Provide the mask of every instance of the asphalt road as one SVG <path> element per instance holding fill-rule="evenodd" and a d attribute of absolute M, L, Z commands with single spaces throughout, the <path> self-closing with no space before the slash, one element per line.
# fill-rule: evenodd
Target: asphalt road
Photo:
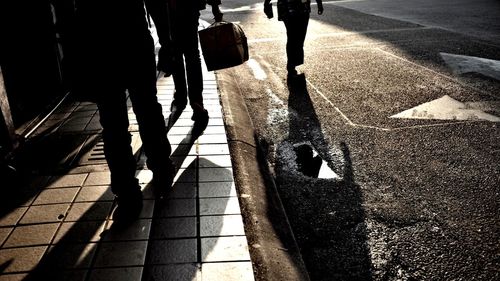
<path fill-rule="evenodd" d="M 262 11 L 261 1 L 243 0 L 237 1 L 225 0 L 222 6 L 225 20 L 241 23 L 249 39 L 250 59 L 246 64 L 219 72 L 234 77 L 243 95 L 259 139 L 260 148 L 264 151 L 308 271 L 312 280 L 500 280 L 500 136 L 500 58 L 498 1 L 403 1 L 326 1 L 324 15 L 318 17 L 314 5 L 305 46 L 306 62 L 300 69 L 306 78 L 289 84 L 286 79 L 285 30 L 282 22 L 267 19 Z M 314 168 L 326 162 L 318 178 Z"/>

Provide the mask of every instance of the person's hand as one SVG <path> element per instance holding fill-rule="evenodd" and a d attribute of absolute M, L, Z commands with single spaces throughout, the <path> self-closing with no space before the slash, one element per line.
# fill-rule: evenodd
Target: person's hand
<path fill-rule="evenodd" d="M 273 18 L 273 14 L 272 5 L 270 2 L 265 2 L 264 5 L 264 12 L 266 15 L 268 19 L 269 19 Z"/>
<path fill-rule="evenodd" d="M 218 5 L 213 5 L 212 8 L 212 13 L 214 16 L 215 23 L 216 22 L 221 22 L 223 19 L 223 14 L 220 9 Z"/>
<path fill-rule="evenodd" d="M 318 4 L 317 8 L 318 6 L 318 15 L 322 15 L 324 10 L 323 7 L 323 5 Z"/>

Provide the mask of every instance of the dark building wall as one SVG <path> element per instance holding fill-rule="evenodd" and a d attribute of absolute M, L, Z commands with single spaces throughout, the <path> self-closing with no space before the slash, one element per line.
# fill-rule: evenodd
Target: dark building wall
<path fill-rule="evenodd" d="M 1 37 L 0 61 L 5 82 L 5 86 L 12 114 L 12 118 L 16 128 L 28 123 L 37 116 L 43 112 L 63 94 L 64 90 L 61 76 L 60 55 L 56 37 L 55 18 L 51 2 L 42 0 L 6 0 L 0 5 Z"/>

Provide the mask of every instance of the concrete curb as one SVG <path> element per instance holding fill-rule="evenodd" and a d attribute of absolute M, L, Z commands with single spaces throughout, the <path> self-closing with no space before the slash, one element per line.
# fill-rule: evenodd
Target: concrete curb
<path fill-rule="evenodd" d="M 253 125 L 240 89 L 230 69 L 218 71 L 216 76 L 222 103 L 223 114 L 233 166 L 236 186 L 239 193 L 239 198 L 255 274 L 256 280 L 269 280 L 306 281 L 310 279 L 282 204 L 272 177 L 267 169 L 267 164 L 259 165 L 259 161 L 265 161 L 257 144 Z"/>

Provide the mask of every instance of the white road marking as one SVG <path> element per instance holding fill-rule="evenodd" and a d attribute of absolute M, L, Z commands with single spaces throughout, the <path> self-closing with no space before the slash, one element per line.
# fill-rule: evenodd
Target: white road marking
<path fill-rule="evenodd" d="M 314 89 L 317 94 L 321 97 L 334 108 L 335 111 L 340 114 L 342 118 L 346 121 L 348 125 L 355 127 L 367 128 L 379 130 L 384 131 L 390 131 L 391 129 L 384 128 L 373 126 L 357 124 L 351 121 L 335 104 L 331 101 L 314 85 L 307 79 L 306 78 L 307 83 Z"/>
<path fill-rule="evenodd" d="M 451 120 L 484 120 L 494 122 L 500 122 L 500 118 L 496 116 L 486 113 L 479 109 L 471 108 L 471 105 L 477 105 L 478 103 L 467 104 L 456 100 L 446 95 L 440 98 L 417 106 L 392 116 L 389 118 L 419 119 Z M 480 105 L 484 108 L 486 107 L 483 101 Z"/>
<path fill-rule="evenodd" d="M 478 73 L 500 81 L 500 61 L 496 60 L 489 59 L 477 57 L 444 53 L 440 53 L 442 58 L 453 71 L 457 75 L 468 73 Z"/>
<path fill-rule="evenodd" d="M 253 59 L 249 59 L 247 62 L 248 67 L 249 66 L 253 73 L 254 77 L 258 80 L 262 81 L 266 79 L 267 79 L 267 75 L 260 65 L 257 61 Z"/>

